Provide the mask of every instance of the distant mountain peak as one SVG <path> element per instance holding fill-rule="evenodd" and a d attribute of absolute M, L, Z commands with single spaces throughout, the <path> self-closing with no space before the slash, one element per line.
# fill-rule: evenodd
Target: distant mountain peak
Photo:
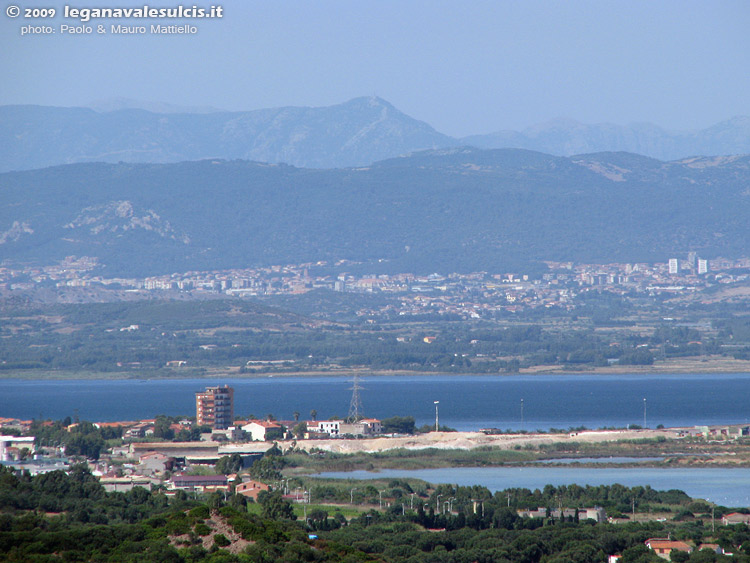
<path fill-rule="evenodd" d="M 403 113 L 381 97 L 372 96 L 355 98 L 337 105 L 322 107 L 283 107 L 243 112 L 226 112 L 201 115 L 181 113 L 178 120 L 173 113 L 154 113 L 151 106 L 122 99 L 115 106 L 120 109 L 139 107 L 142 111 L 110 111 L 103 113 L 77 108 L 51 108 L 28 106 L 0 106 L 0 144 L 5 150 L 0 153 L 0 171 L 36 168 L 58 164 L 99 161 L 112 162 L 176 162 L 209 158 L 238 159 L 272 163 L 283 163 L 305 168 L 337 168 L 369 165 L 375 162 L 418 150 L 456 145 L 456 140 L 436 131 L 430 126 Z M 184 109 L 173 107 L 168 111 Z"/>
<path fill-rule="evenodd" d="M 384 99 L 374 95 L 372 96 L 362 96 L 353 98 L 342 104 L 343 105 L 366 105 L 370 107 L 387 107 L 385 108 L 396 110 L 396 108 L 391 103 Z"/>

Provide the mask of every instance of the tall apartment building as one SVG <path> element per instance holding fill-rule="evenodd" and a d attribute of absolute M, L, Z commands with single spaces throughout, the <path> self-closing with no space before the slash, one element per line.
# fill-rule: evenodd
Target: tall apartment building
<path fill-rule="evenodd" d="M 208 387 L 205 392 L 196 393 L 196 412 L 197 424 L 200 426 L 209 426 L 214 429 L 226 429 L 233 424 L 234 419 L 233 402 L 234 389 L 228 386 L 218 386 L 216 387 Z"/>
<path fill-rule="evenodd" d="M 704 259 L 698 259 L 697 262 L 697 272 L 699 275 L 708 273 L 708 261 Z"/>
<path fill-rule="evenodd" d="M 670 258 L 668 264 L 669 270 L 669 274 L 671 275 L 678 274 L 679 272 L 679 260 L 676 258 Z"/>

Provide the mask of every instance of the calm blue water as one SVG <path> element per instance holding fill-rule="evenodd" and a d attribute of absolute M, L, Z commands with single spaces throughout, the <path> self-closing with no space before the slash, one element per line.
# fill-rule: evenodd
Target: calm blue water
<path fill-rule="evenodd" d="M 361 400 L 365 416 L 384 418 L 396 415 L 415 417 L 418 425 L 435 423 L 435 401 L 439 401 L 440 423 L 463 431 L 489 427 L 532 430 L 578 426 L 593 428 L 643 423 L 644 399 L 648 426 L 689 426 L 700 424 L 744 423 L 750 421 L 750 374 L 693 374 L 689 375 L 665 375 L 467 376 L 390 376 L 362 378 Z M 130 420 L 153 417 L 158 414 L 195 415 L 194 394 L 209 385 L 228 384 L 235 388 L 235 415 L 263 417 L 271 412 L 278 419 L 292 419 L 296 410 L 304 420 L 314 408 L 320 419 L 348 415 L 352 381 L 343 377 L 303 378 L 274 377 L 253 379 L 97 380 L 42 381 L 36 380 L 0 380 L 0 415 L 5 417 L 58 419 L 78 414 L 81 419 L 96 421 Z"/>
<path fill-rule="evenodd" d="M 665 457 L 624 457 L 613 456 L 609 457 L 592 457 L 570 458 L 559 458 L 540 460 L 537 463 L 546 464 L 606 464 L 626 464 L 663 461 Z"/>
<path fill-rule="evenodd" d="M 412 477 L 436 484 L 444 483 L 465 486 L 480 484 L 494 492 L 510 488 L 542 489 L 546 484 L 559 485 L 577 484 L 582 485 L 610 485 L 618 483 L 628 487 L 649 485 L 657 490 L 681 489 L 694 498 L 701 498 L 728 507 L 750 507 L 750 470 L 734 468 L 595 468 L 551 467 L 497 467 L 493 468 L 454 468 L 415 470 L 384 470 L 376 473 L 364 471 L 325 473 L 320 476 L 349 479 L 396 478 Z"/>

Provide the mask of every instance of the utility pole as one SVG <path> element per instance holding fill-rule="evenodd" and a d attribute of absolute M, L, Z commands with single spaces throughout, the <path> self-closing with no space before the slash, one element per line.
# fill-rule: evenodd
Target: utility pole
<path fill-rule="evenodd" d="M 643 399 L 643 428 L 645 429 L 647 426 L 647 401 L 645 397 Z"/>
<path fill-rule="evenodd" d="M 524 430 L 525 423 L 524 422 L 524 400 L 525 399 L 521 398 L 521 403 L 520 407 L 521 415 L 521 430 Z"/>
<path fill-rule="evenodd" d="M 439 430 L 439 424 L 438 409 L 439 401 L 434 401 L 435 407 L 435 431 L 438 432 Z"/>

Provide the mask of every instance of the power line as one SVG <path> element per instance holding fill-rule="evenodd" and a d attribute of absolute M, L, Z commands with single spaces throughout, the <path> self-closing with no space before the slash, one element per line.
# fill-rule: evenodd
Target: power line
<path fill-rule="evenodd" d="M 355 373 L 353 382 L 352 393 L 347 420 L 348 423 L 354 423 L 364 418 L 363 409 L 359 392 L 362 388 L 359 384 L 359 375 Z"/>

